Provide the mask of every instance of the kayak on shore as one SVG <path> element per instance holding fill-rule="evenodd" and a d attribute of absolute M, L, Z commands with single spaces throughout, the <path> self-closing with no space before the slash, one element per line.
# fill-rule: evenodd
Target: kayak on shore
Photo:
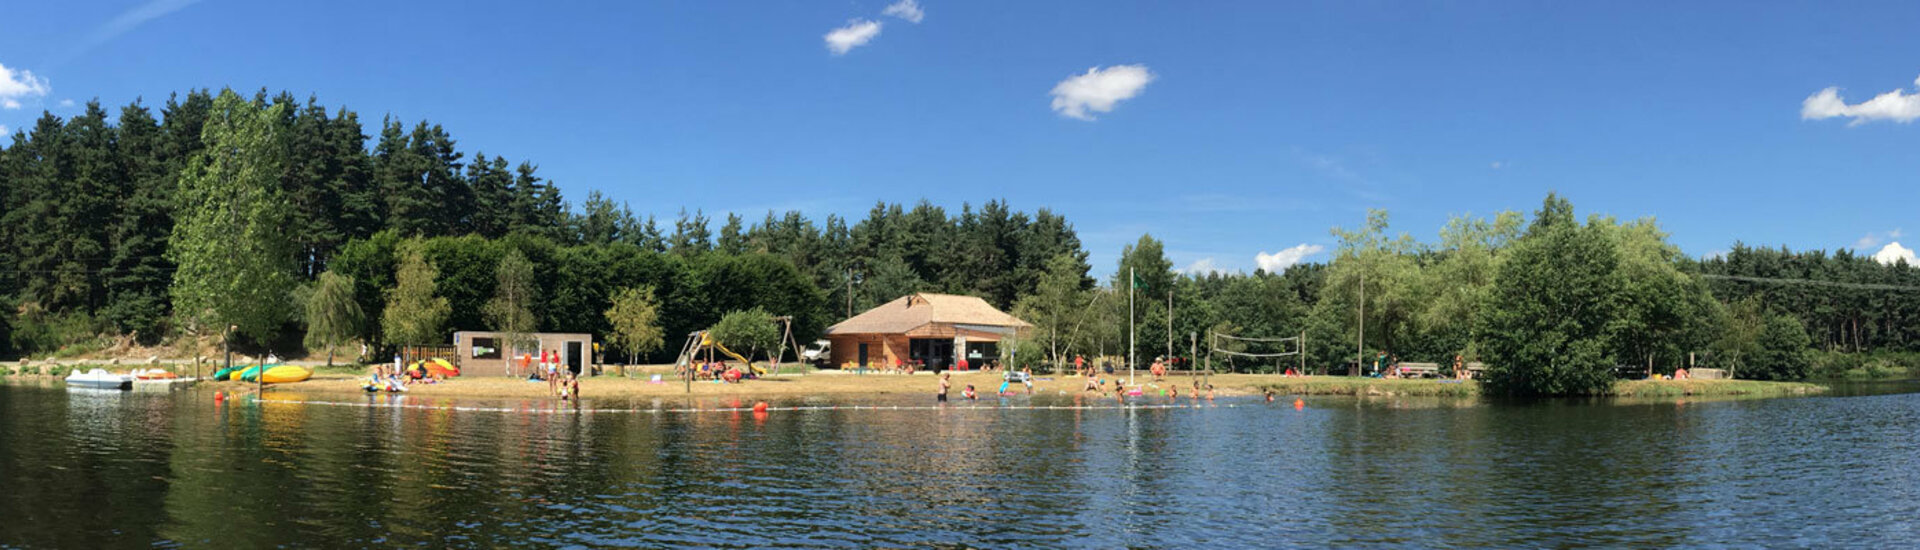
<path fill-rule="evenodd" d="M 249 368 L 230 375 L 231 379 L 246 382 L 258 382 L 276 384 L 301 382 L 312 378 L 313 371 L 304 367 L 289 365 L 262 365 Z"/>

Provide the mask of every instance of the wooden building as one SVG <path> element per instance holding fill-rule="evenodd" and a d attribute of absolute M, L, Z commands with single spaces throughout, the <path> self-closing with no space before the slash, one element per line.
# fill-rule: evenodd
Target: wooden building
<path fill-rule="evenodd" d="M 577 374 L 586 372 L 591 368 L 593 340 L 591 334 L 567 333 L 534 333 L 527 335 L 536 342 L 535 347 L 528 349 L 508 350 L 502 333 L 475 331 L 454 332 L 454 347 L 463 376 L 527 376 L 527 372 L 518 370 L 519 364 L 517 357 L 522 353 L 531 355 L 536 365 L 542 350 L 559 351 L 562 365 L 568 370 Z"/>
<path fill-rule="evenodd" d="M 986 361 L 998 360 L 998 344 L 1004 339 L 1021 337 L 1032 325 L 995 308 L 978 297 L 920 293 L 896 299 L 829 327 L 825 332 L 832 349 L 831 364 L 844 368 L 880 368 L 908 364 L 924 369 L 941 370 L 953 367 L 961 357 L 968 358 L 969 366 L 976 368 Z"/>

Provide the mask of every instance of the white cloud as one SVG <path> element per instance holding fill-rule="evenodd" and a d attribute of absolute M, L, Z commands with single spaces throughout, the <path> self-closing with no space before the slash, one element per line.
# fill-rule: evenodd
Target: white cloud
<path fill-rule="evenodd" d="M 1490 163 L 1490 168 L 1496 170 L 1502 169 L 1507 164 L 1503 161 L 1494 161 Z"/>
<path fill-rule="evenodd" d="M 27 70 L 16 70 L 0 65 L 0 108 L 11 109 L 19 109 L 23 105 L 18 101 L 24 98 L 46 96 L 50 91 L 50 87 L 46 79 L 37 77 Z"/>
<path fill-rule="evenodd" d="M 1190 275 L 1204 275 L 1209 273 L 1226 271 L 1217 265 L 1215 258 L 1211 257 L 1207 257 L 1194 262 L 1181 271 Z"/>
<path fill-rule="evenodd" d="M 4 125 L 0 125 L 0 136 L 10 135 L 9 129 Z"/>
<path fill-rule="evenodd" d="M 73 107 L 76 105 L 73 99 L 63 99 L 58 102 L 58 106 L 62 108 L 66 108 Z"/>
<path fill-rule="evenodd" d="M 1893 242 L 1886 245 L 1873 255 L 1874 259 L 1884 264 L 1894 264 L 1899 261 L 1904 260 L 1909 266 L 1920 266 L 1920 261 L 1916 260 L 1915 252 L 1902 246 L 1897 242 Z"/>
<path fill-rule="evenodd" d="M 1849 105 L 1839 96 L 1839 87 L 1828 87 L 1806 98 L 1803 102 L 1801 116 L 1805 120 L 1815 120 L 1840 117 L 1850 118 L 1849 127 L 1877 120 L 1890 120 L 1902 123 L 1910 122 L 1920 117 L 1920 93 L 1908 94 L 1899 89 L 1880 94 L 1865 102 Z M 1916 79 L 1916 86 L 1920 86 L 1920 79 Z"/>
<path fill-rule="evenodd" d="M 835 55 L 843 55 L 852 49 L 866 44 L 880 33 L 882 26 L 880 22 L 863 19 L 853 19 L 845 26 L 832 30 L 824 36 L 826 47 Z"/>
<path fill-rule="evenodd" d="M 1072 76 L 1058 83 L 1052 90 L 1052 109 L 1063 116 L 1083 120 L 1095 120 L 1088 111 L 1103 113 L 1111 112 L 1118 102 L 1135 97 L 1156 77 L 1144 64 L 1114 66 L 1103 69 L 1098 67 L 1090 68 L 1086 73 Z"/>
<path fill-rule="evenodd" d="M 924 12 L 920 5 L 914 0 L 902 0 L 886 7 L 883 11 L 883 15 L 891 16 L 917 24 L 921 22 L 924 18 Z"/>
<path fill-rule="evenodd" d="M 1321 245 L 1307 244 L 1303 243 L 1274 253 L 1261 252 L 1256 254 L 1255 261 L 1259 268 L 1269 273 L 1280 273 L 1292 266 L 1300 263 L 1306 258 L 1323 252 L 1326 248 Z"/>
<path fill-rule="evenodd" d="M 1879 246 L 1883 243 L 1902 237 L 1903 233 L 1901 229 L 1895 229 L 1887 232 L 1870 232 L 1858 239 L 1854 245 L 1854 249 L 1869 249 Z"/>

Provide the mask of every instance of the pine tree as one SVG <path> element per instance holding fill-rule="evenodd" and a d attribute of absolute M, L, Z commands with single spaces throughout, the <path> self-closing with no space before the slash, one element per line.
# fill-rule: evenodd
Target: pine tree
<path fill-rule="evenodd" d="M 557 240 L 563 240 L 563 230 L 567 224 L 567 213 L 557 188 L 537 175 L 537 167 L 530 163 L 523 162 L 516 167 L 512 193 L 515 224 L 509 231 L 538 235 Z"/>
<path fill-rule="evenodd" d="M 4 252 L 12 269 L 5 271 L 14 275 L 13 298 L 23 309 L 54 310 L 57 283 L 52 276 L 64 260 L 60 193 L 55 162 L 64 152 L 64 122 L 50 113 L 43 113 L 32 130 L 17 134 L 6 160 L 9 183 L 7 210 L 0 217 L 0 231 L 6 231 L 8 236 Z"/>
<path fill-rule="evenodd" d="M 495 157 L 489 160 L 484 153 L 479 153 L 468 167 L 466 179 L 474 197 L 472 225 L 474 231 L 487 238 L 498 238 L 507 234 L 514 223 L 513 216 L 512 176 L 507 160 L 501 157 Z"/>
<path fill-rule="evenodd" d="M 399 121 L 388 118 L 383 120 L 380 138 L 374 149 L 373 164 L 377 185 L 384 200 L 386 227 L 396 230 L 401 235 L 411 237 L 430 235 L 435 221 L 432 212 L 437 206 L 436 199 L 424 184 L 426 159 L 422 158 L 409 144 L 408 137 Z"/>
<path fill-rule="evenodd" d="M 675 223 L 675 230 L 669 240 L 671 251 L 676 254 L 685 255 L 694 255 L 712 250 L 711 234 L 708 228 L 709 219 L 701 212 L 696 211 L 691 217 L 683 207 Z"/>
<path fill-rule="evenodd" d="M 98 276 L 108 264 L 111 253 L 109 239 L 110 225 L 104 222 L 111 219 L 117 199 L 123 195 L 126 179 L 117 160 L 117 132 L 108 122 L 108 115 L 97 101 L 88 101 L 83 114 L 67 122 L 66 154 L 60 156 L 55 165 L 61 179 L 58 186 L 61 203 L 60 225 L 54 228 L 61 236 L 59 249 L 64 257 L 54 277 L 57 290 L 53 302 L 60 309 L 71 307 L 90 313 L 102 307 L 106 300 L 106 289 Z"/>
<path fill-rule="evenodd" d="M 621 239 L 620 231 L 622 219 L 619 207 L 613 201 L 606 198 L 597 190 L 592 190 L 582 206 L 582 214 L 576 217 L 574 224 L 578 237 L 578 242 L 591 245 L 611 243 Z"/>
<path fill-rule="evenodd" d="M 325 154 L 331 158 L 336 180 L 332 185 L 340 197 L 340 219 L 337 225 L 348 240 L 367 238 L 385 228 L 384 201 L 377 185 L 373 159 L 366 151 L 366 136 L 355 112 L 340 108 L 327 126 Z"/>
<path fill-rule="evenodd" d="M 649 214 L 643 224 L 638 224 L 639 230 L 628 234 L 627 242 L 635 245 L 644 250 L 662 254 L 668 250 L 667 240 L 654 216 Z"/>
<path fill-rule="evenodd" d="M 285 172 L 279 179 L 290 208 L 288 229 L 295 246 L 295 260 L 298 272 L 304 278 L 312 278 L 322 271 L 328 258 L 347 238 L 339 224 L 343 220 L 344 204 L 340 165 L 331 153 L 330 119 L 325 109 L 310 98 L 304 107 L 297 106 L 290 95 L 283 94 L 273 103 L 294 116 L 282 128 L 287 149 Z"/>
<path fill-rule="evenodd" d="M 718 250 L 724 253 L 737 255 L 747 252 L 747 244 L 743 228 L 743 220 L 737 213 L 729 213 L 726 222 L 721 229 L 718 244 Z"/>
<path fill-rule="evenodd" d="M 419 163 L 418 172 L 425 196 L 431 205 L 425 214 L 424 235 L 445 236 L 457 236 L 469 233 L 473 204 L 472 190 L 460 176 L 462 165 L 460 161 L 463 155 L 456 150 L 454 139 L 439 125 L 429 125 L 423 121 L 416 125 L 409 139 L 409 147 Z"/>
<path fill-rule="evenodd" d="M 122 109 L 118 124 L 121 171 L 129 184 L 122 194 L 111 229 L 112 257 L 105 278 L 109 293 L 104 315 L 122 331 L 138 335 L 143 342 L 152 343 L 162 337 L 160 324 L 169 312 L 168 287 L 173 266 L 166 258 L 167 243 L 173 227 L 172 194 L 177 184 L 168 159 L 166 138 L 159 124 L 145 107 L 136 102 Z"/>

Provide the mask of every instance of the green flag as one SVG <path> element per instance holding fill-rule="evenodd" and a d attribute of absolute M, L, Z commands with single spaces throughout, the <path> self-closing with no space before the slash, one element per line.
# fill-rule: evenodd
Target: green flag
<path fill-rule="evenodd" d="M 1142 278 L 1136 272 L 1132 274 L 1132 283 L 1134 289 L 1145 289 L 1147 286 Z"/>

